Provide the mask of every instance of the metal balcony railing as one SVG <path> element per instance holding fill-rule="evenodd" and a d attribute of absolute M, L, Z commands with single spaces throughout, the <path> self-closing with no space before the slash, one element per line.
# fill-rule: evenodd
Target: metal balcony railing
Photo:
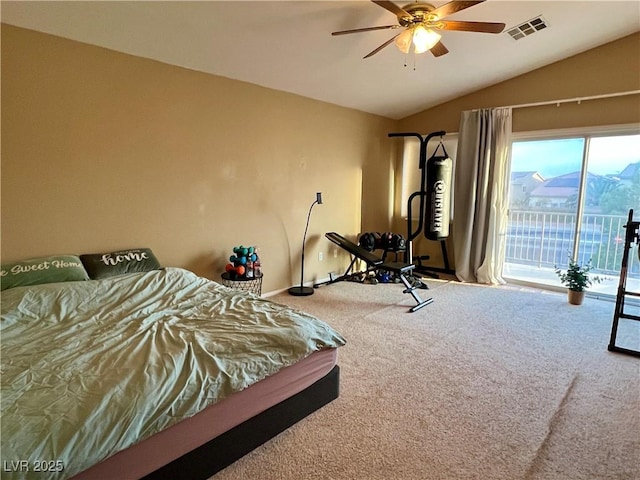
<path fill-rule="evenodd" d="M 576 222 L 576 214 L 520 210 L 512 210 L 509 215 L 509 220 L 506 238 L 506 262 L 539 267 L 566 267 L 573 248 Z M 591 260 L 595 273 L 614 275 L 618 275 L 620 271 L 625 239 L 625 227 L 629 216 L 617 215 L 584 214 L 582 219 L 577 262 L 583 264 Z M 633 274 L 640 274 L 640 262 L 636 254 L 630 255 L 628 273 Z"/>

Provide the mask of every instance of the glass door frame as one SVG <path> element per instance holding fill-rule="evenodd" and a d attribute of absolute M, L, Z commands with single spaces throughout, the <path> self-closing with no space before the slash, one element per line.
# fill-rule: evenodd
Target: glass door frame
<path fill-rule="evenodd" d="M 581 228 L 585 208 L 586 184 L 588 173 L 588 162 L 591 139 L 599 137 L 604 137 L 634 135 L 640 135 L 640 124 L 622 124 L 618 125 L 568 128 L 562 129 L 529 131 L 525 132 L 512 132 L 511 143 L 526 141 L 536 141 L 584 138 L 582 162 L 580 173 L 580 188 L 578 194 L 576 213 L 576 219 L 572 251 L 572 258 L 579 258 Z M 512 283 L 541 287 L 551 290 L 564 291 L 564 288 L 545 283 L 539 283 L 517 279 L 510 277 L 507 273 L 503 273 L 503 278 Z M 595 295 L 614 300 L 616 294 L 599 293 Z M 509 158 L 510 165 L 513 160 Z"/>

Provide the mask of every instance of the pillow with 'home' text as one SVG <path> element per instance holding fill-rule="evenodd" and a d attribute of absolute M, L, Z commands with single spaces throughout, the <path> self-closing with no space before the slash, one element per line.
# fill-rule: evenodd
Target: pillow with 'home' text
<path fill-rule="evenodd" d="M 80 258 L 91 279 L 102 279 L 124 274 L 145 272 L 160 269 L 160 265 L 157 259 L 151 250 L 147 248 L 131 249 L 112 252 L 80 255 Z"/>
<path fill-rule="evenodd" d="M 2 264 L 1 268 L 0 277 L 1 290 L 23 286 L 32 286 L 41 284 L 74 281 L 85 281 L 90 279 L 79 257 L 75 255 L 56 255 L 58 256 L 41 257 L 17 262 Z"/>

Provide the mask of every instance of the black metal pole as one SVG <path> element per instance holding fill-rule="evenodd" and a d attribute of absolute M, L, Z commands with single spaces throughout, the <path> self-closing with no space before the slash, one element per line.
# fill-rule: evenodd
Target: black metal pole
<path fill-rule="evenodd" d="M 308 296 L 314 294 L 314 289 L 311 287 L 306 287 L 303 285 L 304 281 L 304 271 L 305 253 L 306 237 L 308 229 L 311 214 L 313 207 L 317 204 L 322 204 L 322 199 L 321 192 L 319 192 L 315 195 L 317 195 L 316 200 L 312 203 L 308 213 L 305 229 L 303 237 L 302 247 L 301 262 L 301 268 L 300 285 L 295 287 L 288 288 L 288 293 L 295 296 Z"/>
<path fill-rule="evenodd" d="M 407 232 L 407 245 L 404 256 L 405 263 L 413 263 L 413 248 L 412 243 L 414 239 L 418 237 L 423 230 L 428 198 L 427 200 L 426 186 L 427 182 L 426 167 L 427 147 L 431 138 L 438 136 L 442 138 L 446 135 L 445 130 L 429 133 L 426 137 L 418 133 L 414 132 L 388 133 L 388 137 L 416 137 L 420 141 L 419 160 L 419 169 L 421 172 L 421 181 L 420 190 L 410 195 L 408 199 Z M 419 197 L 419 216 L 417 228 L 413 231 L 412 210 L 412 203 L 415 197 Z M 448 259 L 446 256 L 446 250 L 444 250 L 445 265 L 445 269 L 449 271 Z"/>

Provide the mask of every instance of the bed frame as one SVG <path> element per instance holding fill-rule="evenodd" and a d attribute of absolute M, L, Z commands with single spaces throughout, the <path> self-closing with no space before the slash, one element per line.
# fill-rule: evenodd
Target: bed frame
<path fill-rule="evenodd" d="M 320 408 L 339 397 L 339 366 L 335 365 L 328 374 L 297 394 L 281 402 L 195 449 L 143 478 L 145 480 L 163 480 L 169 478 L 177 480 L 205 480 L 234 462 Z"/>

